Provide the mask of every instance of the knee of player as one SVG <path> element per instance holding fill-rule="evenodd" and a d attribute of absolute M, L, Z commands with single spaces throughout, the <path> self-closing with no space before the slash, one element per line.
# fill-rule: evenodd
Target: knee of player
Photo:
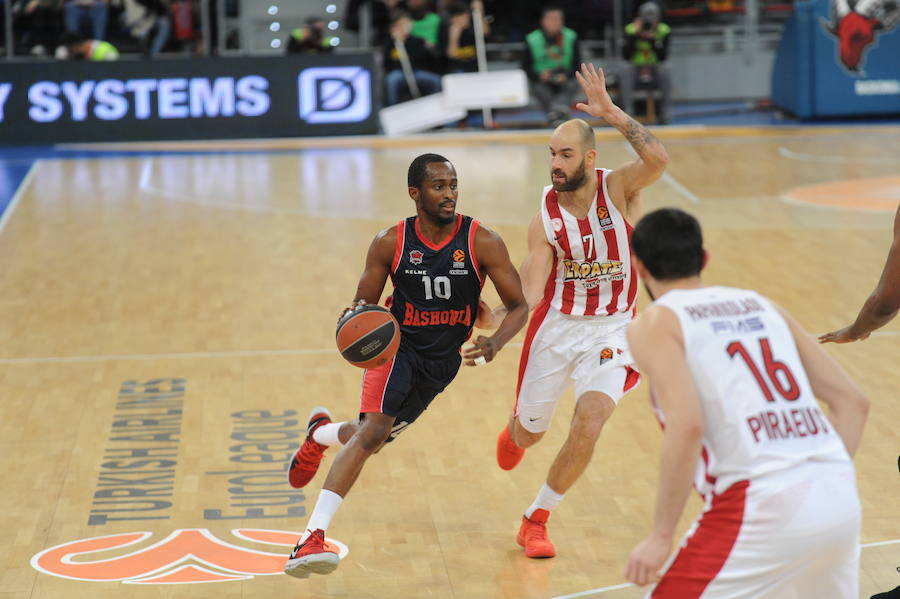
<path fill-rule="evenodd" d="M 577 403 L 571 426 L 571 434 L 579 436 L 583 435 L 587 437 L 596 438 L 611 415 L 615 406 L 608 398 L 603 397 L 599 399 L 591 401 L 580 401 Z"/>
<path fill-rule="evenodd" d="M 514 443 L 519 447 L 524 449 L 530 447 L 540 441 L 546 432 L 531 432 L 526 429 L 517 421 L 511 436 Z"/>
<path fill-rule="evenodd" d="M 391 433 L 391 422 L 372 422 L 366 421 L 356 432 L 361 447 L 367 452 L 374 453 L 379 449 Z"/>

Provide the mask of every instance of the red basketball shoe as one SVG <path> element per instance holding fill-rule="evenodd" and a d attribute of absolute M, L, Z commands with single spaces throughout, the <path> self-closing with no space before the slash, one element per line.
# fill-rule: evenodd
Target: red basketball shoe
<path fill-rule="evenodd" d="M 524 547 L 526 556 L 532 558 L 548 558 L 556 556 L 554 544 L 550 541 L 547 532 L 546 524 L 549 517 L 549 511 L 542 509 L 536 509 L 530 518 L 523 516 L 522 522 L 517 537 L 517 542 L 520 546 Z"/>
<path fill-rule="evenodd" d="M 326 547 L 324 532 L 321 528 L 311 532 L 304 542 L 296 545 L 284 566 L 284 573 L 297 578 L 308 578 L 310 573 L 323 574 L 328 574 L 334 571 L 341 561 L 337 553 Z"/>
<path fill-rule="evenodd" d="M 508 425 L 500 433 L 497 440 L 496 457 L 498 465 L 504 470 L 511 470 L 517 466 L 524 456 L 525 449 L 520 447 L 511 439 Z"/>
<path fill-rule="evenodd" d="M 295 488 L 303 488 L 310 482 L 316 473 L 324 453 L 328 446 L 319 444 L 313 440 L 313 433 L 318 427 L 332 422 L 331 415 L 328 409 L 323 407 L 317 407 L 312 410 L 309 417 L 306 438 L 292 458 L 288 470 L 288 477 L 290 485 Z"/>

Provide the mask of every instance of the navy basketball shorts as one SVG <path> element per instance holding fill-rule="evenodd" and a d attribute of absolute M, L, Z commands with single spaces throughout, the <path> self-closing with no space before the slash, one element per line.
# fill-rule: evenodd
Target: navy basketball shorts
<path fill-rule="evenodd" d="M 437 360 L 425 358 L 401 347 L 394 358 L 389 362 L 377 368 L 369 369 L 364 372 L 360 413 L 360 420 L 364 419 L 366 413 L 380 413 L 395 417 L 395 421 L 387 441 L 391 441 L 417 419 L 428 407 L 432 401 L 455 377 L 461 365 L 461 356 L 457 351 L 448 357 Z"/>

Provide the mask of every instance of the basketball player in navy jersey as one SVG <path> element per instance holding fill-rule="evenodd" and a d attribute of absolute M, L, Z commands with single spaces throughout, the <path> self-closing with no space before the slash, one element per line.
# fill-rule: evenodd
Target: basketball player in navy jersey
<path fill-rule="evenodd" d="M 416 214 L 379 233 L 372 242 L 353 302 L 344 313 L 366 303 L 378 303 L 389 275 L 394 285 L 389 308 L 401 326 L 401 342 L 396 356 L 385 365 L 365 371 L 359 421 L 333 422 L 327 408 L 315 408 L 310 416 L 307 438 L 290 463 L 289 484 L 302 489 L 315 475 L 325 450 L 332 445 L 343 446 L 333 462 L 308 523 L 283 570 L 292 577 L 305 578 L 311 573 L 328 574 L 338 566 L 339 558 L 324 542 L 327 526 L 368 459 L 419 417 L 437 395 L 453 380 L 462 362 L 470 366 L 487 363 L 525 325 L 528 309 L 519 278 L 501 238 L 474 219 L 455 213 L 458 196 L 456 170 L 446 158 L 435 154 L 422 154 L 411 163 L 408 173 L 408 192 L 416 206 Z M 467 340 L 476 321 L 484 275 L 490 278 L 508 312 L 491 337 L 480 336 L 460 354 L 461 345 Z"/>

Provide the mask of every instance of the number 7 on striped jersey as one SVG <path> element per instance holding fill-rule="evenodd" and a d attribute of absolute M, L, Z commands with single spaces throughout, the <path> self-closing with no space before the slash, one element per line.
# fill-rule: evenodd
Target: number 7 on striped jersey
<path fill-rule="evenodd" d="M 583 236 L 582 238 L 583 242 L 589 244 L 589 248 L 585 255 L 585 259 L 590 259 L 594 254 L 594 237 L 592 233 Z"/>

